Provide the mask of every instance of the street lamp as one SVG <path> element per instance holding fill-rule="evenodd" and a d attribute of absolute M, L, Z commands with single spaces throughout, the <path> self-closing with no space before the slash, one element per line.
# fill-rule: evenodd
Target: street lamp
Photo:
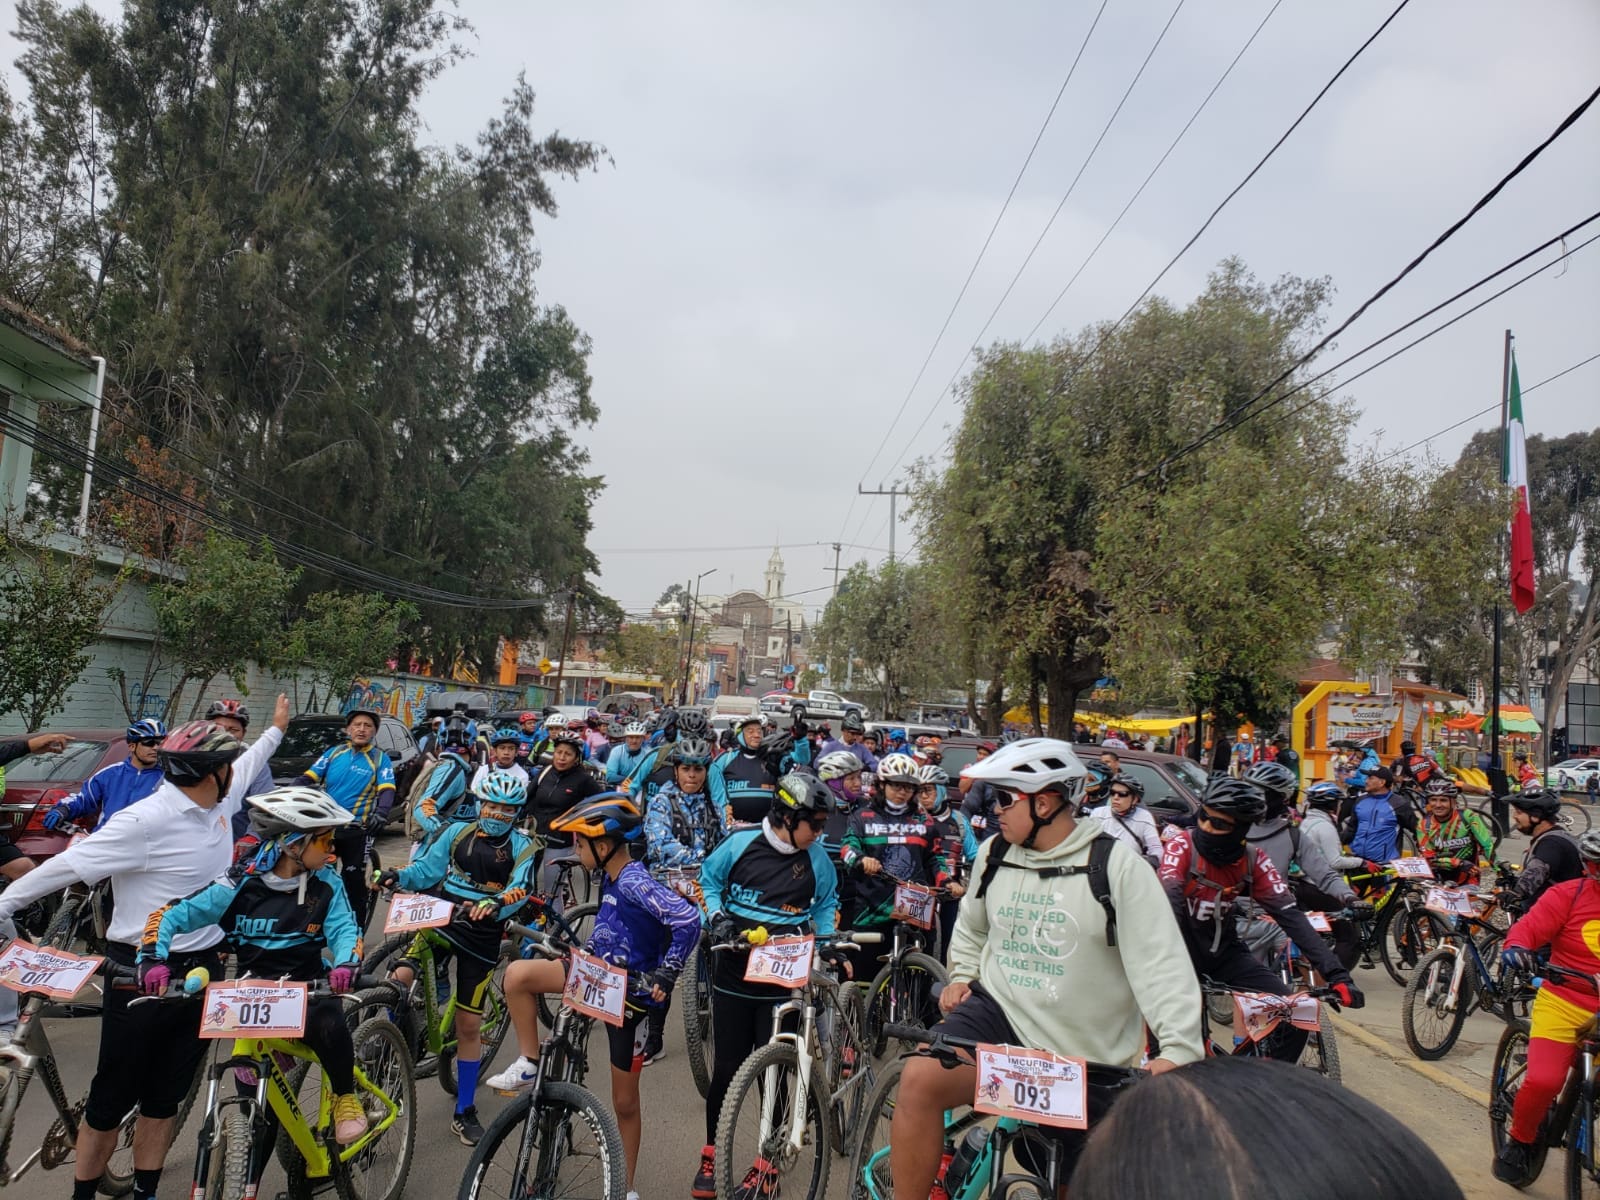
<path fill-rule="evenodd" d="M 680 686 L 679 705 L 687 704 L 689 677 L 692 666 L 695 629 L 698 612 L 698 601 L 700 590 L 700 581 L 717 569 L 713 568 L 701 573 L 696 577 L 692 602 L 688 644 L 685 658 L 684 673 Z"/>

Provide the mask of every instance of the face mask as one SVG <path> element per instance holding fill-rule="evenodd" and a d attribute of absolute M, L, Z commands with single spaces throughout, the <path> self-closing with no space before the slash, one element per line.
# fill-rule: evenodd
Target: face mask
<path fill-rule="evenodd" d="M 1247 829 L 1239 828 L 1227 835 L 1216 834 L 1197 826 L 1194 831 L 1194 844 L 1205 859 L 1220 865 L 1229 865 L 1237 861 L 1244 853 Z"/>
<path fill-rule="evenodd" d="M 480 816 L 478 822 L 480 830 L 491 838 L 497 838 L 502 837 L 509 833 L 513 824 L 513 820 Z"/>

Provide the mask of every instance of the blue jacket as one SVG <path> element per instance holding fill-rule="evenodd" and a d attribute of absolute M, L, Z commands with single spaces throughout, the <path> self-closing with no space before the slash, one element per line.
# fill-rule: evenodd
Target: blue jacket
<path fill-rule="evenodd" d="M 1355 829 L 1348 846 L 1352 854 L 1377 863 L 1386 863 L 1399 856 L 1399 823 L 1388 793 L 1379 795 L 1364 795 L 1357 803 L 1354 810 Z"/>
<path fill-rule="evenodd" d="M 437 887 L 436 894 L 461 902 L 496 901 L 500 907 L 495 917 L 503 920 L 522 906 L 531 890 L 534 861 L 534 845 L 528 837 L 514 830 L 505 837 L 512 860 L 509 877 L 503 886 L 495 886 L 462 871 L 453 856 L 462 837 L 478 837 L 475 825 L 462 824 L 455 836 L 441 836 L 425 844 L 418 857 L 398 872 L 399 886 L 405 891 L 423 891 Z"/>
<path fill-rule="evenodd" d="M 777 778 L 795 764 L 806 765 L 811 762 L 811 745 L 808 739 L 800 739 L 794 745 L 792 752 L 784 757 L 776 774 L 768 767 L 760 749 L 752 753 L 740 744 L 720 755 L 712 764 L 708 774 L 707 786 L 713 802 L 723 814 L 726 823 L 752 824 L 764 817 L 769 809 Z"/>
<path fill-rule="evenodd" d="M 163 773 L 159 764 L 141 770 L 129 758 L 95 772 L 76 795 L 62 802 L 68 817 L 74 824 L 82 824 L 90 815 L 98 814 L 93 829 L 99 829 L 114 814 L 148 796 L 161 784 Z"/>
<path fill-rule="evenodd" d="M 476 801 L 465 794 L 471 771 L 462 758 L 454 755 L 446 755 L 432 768 L 428 780 L 413 807 L 412 813 L 414 821 L 429 836 L 449 821 L 475 821 L 477 814 Z M 439 812 L 456 801 L 460 801 L 443 817 Z"/>
<path fill-rule="evenodd" d="M 599 909 L 586 947 L 589 953 L 636 973 L 657 972 L 674 981 L 681 972 L 698 939 L 700 930 L 700 914 L 693 904 L 651 876 L 643 863 L 629 862 L 614 882 L 607 879 L 602 883 Z M 645 997 L 641 1002 L 648 1007 L 661 1007 L 658 1003 Z M 637 997 L 638 991 L 630 980 L 630 989 Z"/>
<path fill-rule="evenodd" d="M 719 810 L 705 791 L 688 796 L 674 783 L 668 783 L 646 801 L 645 830 L 648 860 L 652 867 L 669 868 L 691 867 L 699 864 L 727 832 Z"/>
<path fill-rule="evenodd" d="M 1354 787 L 1363 787 L 1369 772 L 1379 769 L 1382 765 L 1379 757 L 1374 749 L 1368 747 L 1362 758 L 1355 768 L 1345 778 L 1345 782 Z"/>
<path fill-rule="evenodd" d="M 612 747 L 610 754 L 606 761 L 606 783 L 615 790 L 623 781 L 629 779 L 638 768 L 655 757 L 654 749 L 643 745 L 637 753 L 630 752 L 625 743 L 619 743 Z"/>

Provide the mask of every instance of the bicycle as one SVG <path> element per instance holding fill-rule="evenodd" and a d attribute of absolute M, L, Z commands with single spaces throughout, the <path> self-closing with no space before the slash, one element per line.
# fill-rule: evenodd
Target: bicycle
<path fill-rule="evenodd" d="M 562 1004 L 540 1046 L 538 1083 L 497 1114 L 470 1157 L 458 1194 L 458 1200 L 487 1200 L 491 1197 L 524 1198 L 597 1192 L 599 1200 L 623 1200 L 626 1187 L 625 1157 L 620 1133 L 613 1114 L 584 1086 L 588 1064 L 587 1040 L 594 1020 Z M 568 937 L 554 938 L 545 930 L 511 923 L 507 928 L 511 936 L 526 939 L 534 952 L 550 958 L 564 958 L 576 943 Z M 597 1171 L 598 1185 L 586 1181 Z"/>
<path fill-rule="evenodd" d="M 1054 1200 L 1064 1183 L 1061 1142 L 1037 1126 L 1013 1116 L 991 1117 L 967 1105 L 945 1112 L 942 1165 L 933 1190 L 951 1200 L 1008 1200 Z M 908 1056 L 901 1056 L 886 1066 L 866 1107 L 852 1151 L 847 1200 L 893 1200 L 889 1138 L 899 1083 Z M 922 1050 L 951 1066 L 968 1064 L 978 1049 L 976 1042 L 912 1027 L 892 1027 L 888 1035 L 926 1048 Z M 1146 1070 L 1086 1063 L 1087 1087 L 1111 1104 L 1121 1092 L 1146 1077 Z"/>
<path fill-rule="evenodd" d="M 370 1126 L 355 1142 L 341 1147 L 334 1138 L 331 1090 L 310 1072 L 321 1067 L 313 1051 L 297 1038 L 241 1037 L 210 1065 L 194 1173 L 194 1195 L 231 1199 L 255 1196 L 271 1145 L 287 1175 L 287 1200 L 304 1200 L 330 1182 L 342 1200 L 398 1200 L 405 1187 L 415 1144 L 416 1100 L 410 1053 L 399 1028 L 380 1016 L 361 1021 L 352 1035 L 355 1052 L 354 1081 Z M 224 1083 L 238 1068 L 253 1072 L 254 1087 L 236 1087 L 234 1096 L 224 1095 Z M 307 987 L 307 999 L 333 994 L 324 981 Z M 136 998 L 132 1004 L 171 999 L 174 991 L 164 996 Z M 317 1095 L 314 1105 L 308 1101 L 313 1088 Z M 182 982 L 172 985 L 182 995 Z M 340 999 L 353 1004 L 353 994 Z"/>
<path fill-rule="evenodd" d="M 40 993 L 23 993 L 17 1024 L 11 1038 L 0 1046 L 0 1187 L 11 1186 L 37 1166 L 49 1171 L 72 1161 L 86 1097 L 70 1100 L 42 1021 L 46 1018 L 74 1015 L 71 1005 L 52 1001 Z M 17 1117 L 28 1089 L 35 1077 L 41 1078 L 56 1116 L 37 1148 L 15 1168 L 9 1159 Z M 138 1112 L 137 1106 L 125 1116 L 119 1127 L 117 1146 L 98 1186 L 105 1196 L 129 1195 L 133 1188 L 132 1144 Z M 197 1095 L 201 1074 L 199 1070 L 175 1116 L 174 1134 L 183 1127 Z"/>
<path fill-rule="evenodd" d="M 711 1080 L 713 1043 L 711 995 L 712 989 L 712 962 L 708 944 L 701 938 L 686 965 L 679 988 L 687 1054 L 692 1077 L 702 1098 L 708 1094 Z M 699 866 L 689 868 L 668 868 L 658 872 L 661 879 L 704 911 L 703 897 L 698 884 Z"/>
<path fill-rule="evenodd" d="M 1479 1008 L 1508 1022 L 1527 1020 L 1532 993 L 1518 984 L 1514 975 L 1495 971 L 1504 934 L 1482 915 L 1456 915 L 1447 941 L 1420 961 L 1408 984 L 1402 1002 L 1402 1028 L 1407 1045 L 1418 1058 L 1432 1061 L 1443 1057 L 1456 1044 L 1468 1016 Z"/>
<path fill-rule="evenodd" d="M 949 979 L 943 963 L 924 951 L 925 941 L 932 933 L 908 921 L 900 920 L 892 924 L 890 951 L 882 960 L 884 964 L 866 988 L 864 1037 L 874 1057 L 881 1060 L 889 1047 L 885 1027 L 890 1024 L 928 1029 L 940 1019 L 936 993 Z"/>
<path fill-rule="evenodd" d="M 791 998 L 774 1007 L 772 1040 L 756 1048 L 733 1076 L 719 1118 L 715 1143 L 716 1187 L 719 1200 L 727 1200 L 754 1180 L 765 1196 L 783 1192 L 819 1200 L 825 1192 L 829 1163 L 828 1149 L 841 1156 L 847 1151 L 849 1134 L 858 1122 L 874 1072 L 861 1029 L 863 1016 L 858 988 L 813 968 Z M 831 950 L 847 952 L 878 941 L 881 934 L 862 932 L 815 938 L 814 951 Z M 803 1188 L 789 1173 L 809 1164 L 809 1181 Z M 751 945 L 762 944 L 764 929 L 745 936 Z M 714 952 L 744 947 L 740 941 L 711 947 Z M 749 1164 L 745 1174 L 735 1177 L 735 1163 Z"/>
<path fill-rule="evenodd" d="M 1308 999 L 1315 1002 L 1316 1029 L 1306 1029 L 1307 1037 L 1296 1063 L 1338 1082 L 1341 1070 L 1329 1009 L 1338 1009 L 1338 994 L 1330 987 L 1313 987 L 1285 996 L 1239 989 L 1203 976 L 1200 983 L 1206 1002 L 1202 1007 L 1202 1038 L 1209 1056 L 1272 1057 L 1272 1039 L 1282 1022 L 1308 1019 L 1300 1009 Z M 1270 1024 L 1262 1026 L 1247 1020 L 1242 1033 L 1233 1033 L 1230 1045 L 1213 1037 L 1212 1028 L 1215 1019 L 1210 1002 L 1226 996 L 1231 1009 L 1235 997 L 1248 997 L 1251 1005 L 1273 1019 Z"/>
<path fill-rule="evenodd" d="M 1319 1007 L 1318 1029 L 1310 1031 L 1298 1064 L 1309 1068 L 1335 1082 L 1342 1082 L 1342 1065 L 1331 1017 Z M 1298 947 L 1286 938 L 1280 965 L 1280 976 L 1286 985 L 1293 987 L 1297 985 L 1309 990 L 1316 986 L 1319 977 L 1307 965 Z M 1347 909 L 1325 914 L 1331 919 L 1342 919 L 1351 915 Z"/>
<path fill-rule="evenodd" d="M 1396 984 L 1404 987 L 1417 963 L 1442 942 L 1448 931 L 1445 921 L 1425 908 L 1426 881 L 1396 878 L 1391 868 L 1375 873 L 1353 873 L 1348 877 L 1354 886 L 1369 880 L 1385 889 L 1374 900 L 1372 915 L 1351 914 L 1359 934 L 1363 961 L 1370 966 L 1376 957 Z"/>

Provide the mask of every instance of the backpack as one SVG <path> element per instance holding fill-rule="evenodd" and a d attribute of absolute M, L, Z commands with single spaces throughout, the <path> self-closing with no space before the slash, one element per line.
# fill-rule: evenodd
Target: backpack
<path fill-rule="evenodd" d="M 408 837 L 415 841 L 424 837 L 424 831 L 414 815 L 415 806 L 426 793 L 430 781 L 439 761 L 431 758 L 425 761 L 422 769 L 413 783 L 405 799 L 405 828 Z M 447 820 L 449 815 L 465 796 L 464 791 L 462 796 L 450 802 L 446 808 L 438 810 L 436 815 L 442 821 Z M 451 764 L 464 774 L 466 769 L 460 765 L 459 760 L 453 760 Z M 445 784 L 454 783 L 454 775 L 445 781 Z"/>
<path fill-rule="evenodd" d="M 1107 863 L 1118 840 L 1109 834 L 1102 833 L 1096 836 L 1091 845 L 1088 864 L 1084 865 L 1033 867 L 1007 861 L 1006 855 L 1010 845 L 1002 838 L 993 839 L 994 846 L 980 876 L 975 893 L 977 899 L 982 900 L 1000 867 L 1005 866 L 1032 871 L 1042 879 L 1080 875 L 1087 875 L 1091 893 L 1106 912 L 1106 938 L 1108 946 L 1116 948 L 1116 912 L 1112 898 Z"/>

